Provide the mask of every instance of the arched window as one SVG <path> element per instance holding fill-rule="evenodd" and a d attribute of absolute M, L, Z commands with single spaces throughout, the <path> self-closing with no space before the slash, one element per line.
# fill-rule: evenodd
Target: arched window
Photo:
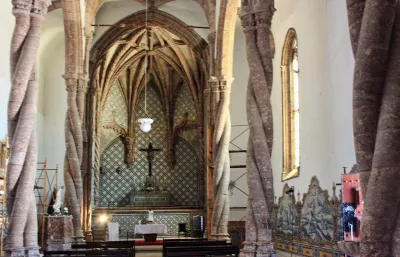
<path fill-rule="evenodd" d="M 295 177 L 299 176 L 300 166 L 300 116 L 299 93 L 299 85 L 298 44 L 296 32 L 292 27 L 287 33 L 283 49 L 282 58 L 282 86 L 283 120 L 283 169 L 282 180 L 286 180 Z"/>

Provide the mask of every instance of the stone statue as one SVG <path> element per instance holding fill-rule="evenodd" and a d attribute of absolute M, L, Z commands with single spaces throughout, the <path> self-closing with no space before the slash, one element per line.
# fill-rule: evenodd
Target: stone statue
<path fill-rule="evenodd" d="M 55 215 L 59 215 L 61 213 L 60 208 L 61 210 L 63 196 L 61 195 L 63 195 L 64 187 L 61 187 L 57 192 L 55 203 L 53 205 L 54 213 Z"/>
<path fill-rule="evenodd" d="M 69 211 L 67 207 L 64 207 L 64 215 L 67 216 L 69 215 Z"/>
<path fill-rule="evenodd" d="M 153 223 L 154 221 L 154 211 L 151 210 L 151 208 L 148 212 L 147 221 L 146 219 L 147 223 Z"/>

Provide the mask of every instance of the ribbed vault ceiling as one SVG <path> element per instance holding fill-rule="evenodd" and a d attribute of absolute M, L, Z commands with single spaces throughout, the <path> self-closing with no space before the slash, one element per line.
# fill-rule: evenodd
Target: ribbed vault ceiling
<path fill-rule="evenodd" d="M 102 106 L 104 106 L 110 88 L 117 79 L 129 89 L 136 100 L 143 92 L 146 76 L 148 81 L 153 80 L 166 104 L 177 93 L 178 85 L 185 84 L 189 87 L 199 115 L 201 111 L 202 92 L 205 83 L 205 79 L 208 75 L 207 66 L 207 44 L 191 29 L 175 18 L 175 22 L 160 24 L 162 20 L 157 20 L 158 15 L 164 19 L 170 15 L 152 8 L 148 16 L 150 26 L 146 27 L 142 21 L 136 19 L 134 15 L 120 21 L 119 24 L 130 24 L 130 27 L 116 26 L 105 33 L 92 50 L 92 78 L 101 89 L 100 100 Z M 143 15 L 143 11 L 136 15 Z M 186 33 L 178 31 L 186 31 Z"/>

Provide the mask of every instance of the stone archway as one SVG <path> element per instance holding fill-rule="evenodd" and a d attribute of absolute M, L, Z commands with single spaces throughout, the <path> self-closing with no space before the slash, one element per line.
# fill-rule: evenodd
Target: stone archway
<path fill-rule="evenodd" d="M 175 17 L 153 7 L 148 10 L 147 17 L 148 27 L 144 26 L 146 19 L 146 14 L 144 10 L 137 12 L 122 19 L 102 35 L 90 51 L 90 90 L 94 94 L 90 94 L 86 111 L 89 135 L 88 142 L 88 149 L 94 149 L 94 155 L 88 150 L 89 159 L 88 170 L 94 168 L 94 187 L 99 189 L 100 150 L 100 137 L 103 127 L 100 119 L 104 105 L 112 85 L 117 81 L 129 86 L 125 88 L 124 92 L 128 106 L 129 124 L 123 136 L 125 145 L 127 150 L 133 150 L 135 146 L 136 130 L 135 114 L 140 99 L 145 90 L 146 79 L 151 79 L 161 99 L 165 116 L 167 148 L 170 153 L 169 157 L 172 166 L 174 162 L 174 144 L 179 133 L 188 129 L 197 130 L 202 134 L 203 128 L 204 102 L 203 93 L 209 73 L 209 45 L 193 29 Z M 183 83 L 188 88 L 195 107 L 196 119 L 189 118 L 183 120 L 178 124 L 174 124 L 173 120 L 175 107 L 174 102 Z M 172 93 L 168 88 L 169 79 L 176 79 L 177 77 L 180 81 Z M 145 58 L 148 58 L 148 77 L 145 76 Z M 95 199 L 99 198 L 98 189 L 96 194 Z M 129 162 L 133 162 L 132 158 L 128 158 Z M 85 187 L 91 186 L 85 183 Z M 89 188 L 84 191 L 90 192 Z"/>

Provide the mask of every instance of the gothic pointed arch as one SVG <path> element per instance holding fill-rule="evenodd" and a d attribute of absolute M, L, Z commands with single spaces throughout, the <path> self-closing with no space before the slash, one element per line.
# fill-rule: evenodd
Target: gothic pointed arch
<path fill-rule="evenodd" d="M 203 119 L 204 107 L 203 93 L 209 73 L 209 66 L 204 64 L 209 63 L 209 45 L 189 26 L 175 17 L 156 8 L 149 8 L 147 15 L 148 27 L 144 25 L 146 21 L 146 12 L 143 10 L 123 18 L 107 30 L 96 42 L 90 51 L 90 88 L 97 93 L 91 96 L 92 111 L 88 112 L 95 120 L 91 125 L 90 129 L 96 137 L 92 139 L 94 151 L 93 162 L 96 206 L 104 204 L 100 190 L 103 186 L 100 182 L 101 146 L 105 144 L 104 135 L 118 132 L 120 136 L 119 145 L 118 150 L 119 156 L 123 152 L 124 158 L 119 158 L 124 165 L 118 164 L 125 169 L 130 169 L 141 161 L 137 147 L 143 147 L 145 140 L 157 140 L 160 148 L 164 149 L 162 155 L 165 170 L 173 170 L 183 164 L 179 152 L 180 138 L 189 138 L 188 142 L 193 149 L 202 148 Z M 110 97 L 115 94 L 113 87 L 116 83 L 120 85 L 120 98 L 125 102 L 127 107 L 124 111 L 128 117 L 127 128 L 121 129 L 113 123 L 113 119 L 106 119 L 108 123 L 104 123 L 103 115 L 112 113 L 112 110 L 105 110 L 109 106 Z M 154 118 L 153 130 L 146 135 L 141 132 L 136 121 L 147 114 Z M 190 109 L 192 115 L 189 120 L 179 117 L 178 122 L 174 122 L 174 114 L 177 108 L 184 113 L 186 108 Z M 176 97 L 182 87 L 186 89 L 184 97 Z M 201 185 L 199 193 L 200 199 L 204 198 L 204 186 Z M 145 112 L 146 102 L 143 97 L 147 95 L 147 106 L 153 107 Z M 204 180 L 194 180 L 198 183 L 204 183 Z M 197 201 L 202 206 L 204 201 Z M 203 153 L 200 149 L 195 153 Z M 196 156 L 196 160 L 204 161 Z M 205 166 L 200 164 L 201 170 Z M 168 164 L 166 168 L 164 163 Z"/>
<path fill-rule="evenodd" d="M 290 28 L 287 33 L 282 52 L 281 66 L 282 78 L 282 92 L 283 138 L 283 167 L 282 180 L 285 180 L 299 176 L 300 168 L 300 123 L 299 88 L 299 83 L 298 46 L 297 35 L 295 29 Z"/>

